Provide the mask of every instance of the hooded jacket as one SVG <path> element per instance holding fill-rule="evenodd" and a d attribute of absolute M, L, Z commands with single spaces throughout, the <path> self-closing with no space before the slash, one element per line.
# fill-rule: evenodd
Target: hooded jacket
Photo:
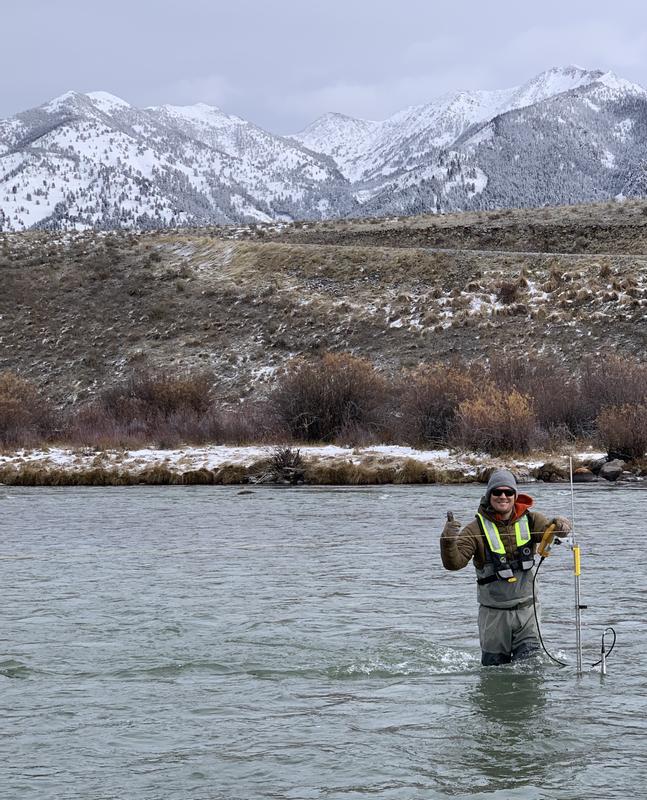
<path fill-rule="evenodd" d="M 440 538 L 441 559 L 444 567 L 449 570 L 461 570 L 472 560 L 477 574 L 477 578 L 487 577 L 493 573 L 492 563 L 488 556 L 489 550 L 487 542 L 476 518 L 456 535 L 445 529 Z M 517 546 L 514 525 L 524 514 L 528 515 L 533 551 L 541 540 L 545 529 L 549 524 L 549 519 L 539 512 L 530 511 L 534 500 L 526 494 L 518 494 L 510 520 L 503 521 L 483 496 L 479 508 L 479 513 L 494 522 L 497 527 L 508 557 L 513 560 Z M 511 583 L 499 580 L 483 585 L 479 585 L 477 590 L 479 603 L 493 608 L 509 608 L 524 600 L 532 597 L 532 570 L 515 573 L 518 581 Z"/>

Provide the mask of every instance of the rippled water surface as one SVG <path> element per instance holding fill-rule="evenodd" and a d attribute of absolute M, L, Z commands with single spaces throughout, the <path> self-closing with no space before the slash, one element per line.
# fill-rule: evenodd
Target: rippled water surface
<path fill-rule="evenodd" d="M 576 487 L 576 528 L 583 551 L 584 663 L 597 661 L 601 629 L 613 624 L 619 637 L 606 675 L 543 663 L 495 668 L 480 667 L 473 570 L 449 574 L 440 566 L 438 540 L 447 507 L 466 523 L 473 516 L 481 490 L 471 487 L 378 487 L 366 489 L 258 489 L 243 495 L 238 488 L 188 487 L 77 489 L 0 489 L 2 617 L 0 659 L 0 797 L 9 799 L 150 800 L 300 798 L 614 798 L 647 796 L 647 713 L 644 538 L 647 491 L 620 487 Z M 574 664 L 574 599 L 570 550 L 563 544 L 542 567 L 543 632 L 549 649 Z M 531 488 L 540 510 L 570 514 L 570 493 L 562 488 L 538 486 Z"/>

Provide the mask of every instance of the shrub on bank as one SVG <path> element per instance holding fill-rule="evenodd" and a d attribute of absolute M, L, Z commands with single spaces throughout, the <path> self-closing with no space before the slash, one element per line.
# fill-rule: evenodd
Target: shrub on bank
<path fill-rule="evenodd" d="M 208 373 L 136 373 L 100 393 L 92 403 L 71 405 L 64 413 L 55 411 L 34 385 L 12 373 L 0 373 L 0 447 L 32 446 L 54 441 L 105 448 L 144 446 L 173 447 L 183 444 L 289 444 L 293 441 L 328 442 L 351 446 L 390 442 L 424 447 L 453 444 L 495 452 L 526 451 L 535 444 L 557 443 L 579 434 L 599 435 L 611 449 L 640 454 L 641 410 L 647 407 L 647 365 L 614 356 L 597 363 L 587 361 L 580 375 L 567 371 L 558 361 L 531 355 L 523 359 L 495 358 L 487 365 L 423 364 L 390 382 L 367 360 L 346 354 L 327 354 L 317 358 L 295 358 L 280 375 L 268 400 L 246 400 L 224 407 L 213 396 L 213 377 Z"/>
<path fill-rule="evenodd" d="M 647 403 L 647 364 L 615 355 L 611 355 L 599 360 L 589 358 L 584 361 L 580 382 L 584 408 L 586 409 L 590 429 L 594 427 L 595 421 L 602 410 L 608 406 L 639 405 Z"/>
<path fill-rule="evenodd" d="M 396 440 L 408 442 L 413 445 L 442 445 L 448 442 L 455 424 L 457 410 L 462 401 L 474 397 L 477 393 L 477 385 L 465 369 L 437 364 L 431 365 L 425 364 L 405 374 L 402 378 L 398 389 L 399 401 L 399 422 L 396 433 Z"/>
<path fill-rule="evenodd" d="M 601 411 L 596 420 L 596 424 L 600 441 L 607 450 L 623 453 L 634 459 L 642 459 L 647 451 L 647 404 L 628 404 L 620 406 L 608 406 Z"/>
<path fill-rule="evenodd" d="M 0 372 L 0 446 L 9 447 L 31 446 L 47 440 L 54 432 L 56 425 L 56 415 L 54 410 L 41 394 L 35 385 L 10 371 Z"/>
<path fill-rule="evenodd" d="M 79 409 L 72 409 L 68 416 L 64 434 L 68 441 L 104 447 L 130 447 L 154 442 L 161 446 L 173 446 L 183 442 L 207 442 L 217 433 L 219 426 L 214 414 L 211 397 L 212 377 L 207 373 L 188 373 L 173 375 L 166 372 L 136 372 L 119 383 L 102 390 L 95 401 Z"/>
<path fill-rule="evenodd" d="M 335 354 L 329 353 L 318 359 L 295 359 L 280 378 L 271 398 L 271 402 L 294 438 L 299 441 L 328 442 L 341 439 L 351 443 L 376 437 L 385 430 L 384 424 L 389 388 L 388 384 L 369 361 L 346 354 Z"/>
<path fill-rule="evenodd" d="M 110 416 L 123 422 L 146 421 L 162 418 L 168 418 L 174 414 L 185 413 L 203 414 L 209 410 L 211 403 L 211 392 L 214 381 L 213 376 L 205 372 L 174 375 L 167 372 L 139 372 L 131 375 L 124 382 L 105 389 L 99 396 L 99 404 Z"/>
<path fill-rule="evenodd" d="M 493 383 L 503 391 L 514 388 L 521 394 L 531 398 L 538 423 L 549 434 L 557 430 L 570 437 L 578 435 L 587 427 L 587 411 L 582 400 L 580 385 L 577 377 L 556 359 L 530 354 L 524 357 L 492 356 L 488 366 L 488 374 Z"/>
<path fill-rule="evenodd" d="M 457 439 L 462 446 L 495 454 L 508 453 L 525 453 L 530 450 L 536 437 L 537 421 L 531 399 L 515 390 L 507 393 L 491 385 L 481 388 L 480 396 L 460 402 L 457 417 Z"/>
<path fill-rule="evenodd" d="M 176 404 L 172 411 L 162 411 L 159 404 L 140 405 L 136 398 L 123 397 L 113 388 L 109 393 L 118 400 L 105 406 L 102 398 L 70 413 L 64 432 L 64 439 L 75 444 L 105 448 L 142 446 L 153 444 L 161 448 L 170 448 L 185 444 L 229 444 L 236 445 L 284 442 L 290 439 L 289 432 L 271 405 L 260 401 L 246 401 L 230 408 L 219 407 L 213 402 L 200 411 L 197 397 L 186 405 Z M 163 407 L 171 408 L 167 402 Z"/>

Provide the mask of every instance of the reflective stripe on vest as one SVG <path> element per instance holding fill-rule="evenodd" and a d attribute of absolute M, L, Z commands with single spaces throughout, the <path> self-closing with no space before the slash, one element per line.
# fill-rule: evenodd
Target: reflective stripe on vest
<path fill-rule="evenodd" d="M 477 515 L 481 523 L 487 539 L 490 550 L 494 553 L 501 555 L 505 555 L 505 548 L 501 539 L 497 526 L 490 520 L 479 513 Z M 516 522 L 514 528 L 517 548 L 529 542 L 531 538 L 528 516 L 524 514 L 522 518 Z"/>

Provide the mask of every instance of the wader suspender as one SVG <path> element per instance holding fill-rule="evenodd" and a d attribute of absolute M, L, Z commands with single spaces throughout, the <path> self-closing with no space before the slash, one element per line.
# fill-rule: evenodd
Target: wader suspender
<path fill-rule="evenodd" d="M 517 569 L 524 571 L 531 569 L 534 564 L 533 551 L 528 517 L 525 513 L 515 524 L 516 551 L 514 560 L 508 560 L 497 526 L 490 520 L 478 513 L 477 518 L 484 534 L 489 548 L 491 559 L 494 565 L 495 574 L 487 577 L 476 579 L 479 585 L 486 584 L 498 579 L 509 581 L 516 581 L 512 570 Z"/>

